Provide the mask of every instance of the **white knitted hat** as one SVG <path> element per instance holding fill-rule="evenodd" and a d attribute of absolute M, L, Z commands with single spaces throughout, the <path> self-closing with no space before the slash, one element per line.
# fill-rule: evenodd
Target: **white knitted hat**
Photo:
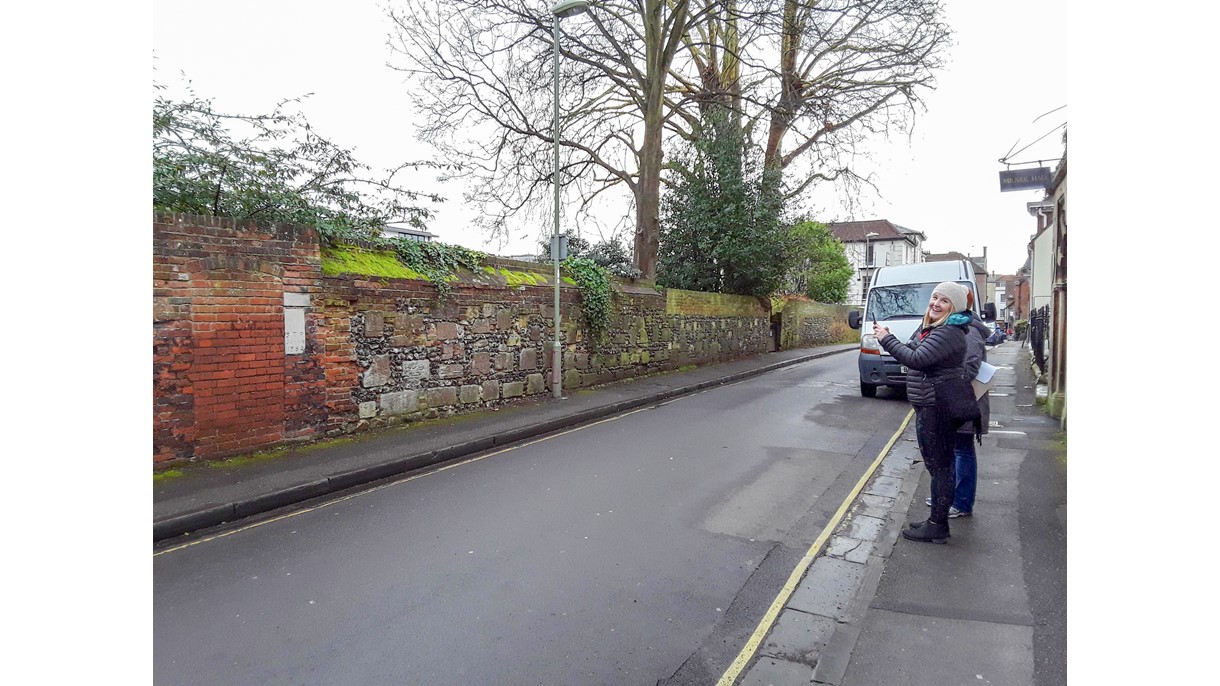
<path fill-rule="evenodd" d="M 965 287 L 955 282 L 946 281 L 941 283 L 934 288 L 933 295 L 939 294 L 948 298 L 951 302 L 953 306 L 953 312 L 961 312 L 967 308 L 967 298 L 968 292 Z"/>

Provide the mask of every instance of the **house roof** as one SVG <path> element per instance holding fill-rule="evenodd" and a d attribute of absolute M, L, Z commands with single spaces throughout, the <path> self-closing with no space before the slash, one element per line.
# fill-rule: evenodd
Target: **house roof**
<path fill-rule="evenodd" d="M 968 260 L 973 267 L 975 274 L 986 274 L 986 271 L 976 262 L 968 256 L 956 251 L 952 251 L 942 254 L 926 253 L 924 257 L 925 262 L 955 261 L 958 260 Z"/>
<path fill-rule="evenodd" d="M 830 230 L 834 236 L 844 243 L 859 242 L 864 242 L 867 233 L 878 233 L 875 237 L 868 239 L 873 241 L 896 240 L 906 240 L 909 233 L 923 236 L 922 232 L 917 231 L 898 226 L 887 220 L 875 220 L 844 222 L 833 222 L 828 225 Z"/>
<path fill-rule="evenodd" d="M 917 235 L 922 238 L 926 240 L 926 235 L 921 231 L 905 227 L 898 225 L 894 225 L 901 233 L 909 235 Z"/>

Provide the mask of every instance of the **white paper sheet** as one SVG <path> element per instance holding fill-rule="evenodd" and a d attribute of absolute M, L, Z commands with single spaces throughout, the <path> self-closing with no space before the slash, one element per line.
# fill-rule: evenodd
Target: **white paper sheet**
<path fill-rule="evenodd" d="M 977 376 L 972 381 L 972 385 L 975 393 L 976 399 L 981 398 L 988 390 L 994 379 L 994 374 L 997 368 L 985 362 L 981 362 Z"/>
<path fill-rule="evenodd" d="M 990 383 L 993 376 L 997 368 L 984 361 L 980 365 L 979 370 L 975 378 L 979 380 L 982 383 L 986 384 Z"/>

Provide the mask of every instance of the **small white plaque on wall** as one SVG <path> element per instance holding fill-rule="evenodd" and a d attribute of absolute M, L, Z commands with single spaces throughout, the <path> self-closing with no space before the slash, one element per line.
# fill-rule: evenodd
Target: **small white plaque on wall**
<path fill-rule="evenodd" d="M 300 293 L 286 292 L 283 294 L 284 298 L 284 307 L 308 307 L 310 304 L 310 295 L 305 293 Z"/>
<path fill-rule="evenodd" d="M 305 309 L 301 307 L 284 307 L 285 323 L 285 352 L 288 355 L 304 353 L 306 340 L 305 333 Z"/>

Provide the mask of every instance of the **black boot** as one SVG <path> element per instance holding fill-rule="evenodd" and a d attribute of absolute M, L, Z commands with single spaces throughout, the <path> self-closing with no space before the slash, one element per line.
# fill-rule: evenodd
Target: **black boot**
<path fill-rule="evenodd" d="M 935 523 L 930 520 L 926 520 L 925 522 L 913 523 L 907 528 L 902 530 L 903 537 L 909 540 L 924 542 L 931 542 L 944 544 L 950 536 L 948 523 L 940 524 Z"/>

